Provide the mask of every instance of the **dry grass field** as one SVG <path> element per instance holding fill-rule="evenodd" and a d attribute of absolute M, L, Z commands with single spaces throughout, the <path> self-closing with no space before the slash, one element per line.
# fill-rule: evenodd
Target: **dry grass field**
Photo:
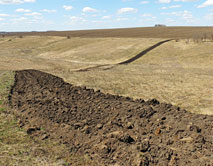
<path fill-rule="evenodd" d="M 196 27 L 192 29 L 189 27 L 172 28 L 144 28 L 88 31 L 58 32 L 36 33 L 25 33 L 13 34 L 10 36 L 0 37 L 0 140 L 0 165 L 88 165 L 96 165 L 84 156 L 70 156 L 69 149 L 66 147 L 50 140 L 37 140 L 28 136 L 24 130 L 19 128 L 19 124 L 15 116 L 10 114 L 10 110 L 7 106 L 7 97 L 10 86 L 13 82 L 14 73 L 11 71 L 26 69 L 36 69 L 50 73 L 62 77 L 66 81 L 73 84 L 101 90 L 102 92 L 115 94 L 148 100 L 154 98 L 160 101 L 174 104 L 194 113 L 213 115 L 213 42 L 209 41 L 203 42 L 194 42 L 196 38 L 201 38 L 203 34 L 212 34 L 213 28 L 202 28 Z M 142 51 L 159 42 L 171 38 L 177 38 L 181 40 L 167 42 L 152 50 L 139 59 L 127 65 L 116 65 L 119 63 L 133 57 Z M 72 36 L 68 40 L 67 36 Z"/>
<path fill-rule="evenodd" d="M 183 107 L 189 111 L 204 114 L 213 114 L 213 54 L 213 42 L 203 42 L 197 43 L 192 40 L 184 39 L 177 41 L 174 40 L 166 43 L 152 50 L 139 59 L 127 65 L 114 65 L 134 56 L 140 52 L 160 41 L 166 40 L 163 38 L 87 38 L 74 37 L 70 39 L 58 36 L 25 36 L 21 38 L 12 35 L 11 37 L 1 38 L 0 53 L 1 58 L 0 63 L 0 70 L 9 70 L 36 69 L 54 74 L 64 78 L 67 81 L 75 85 L 86 86 L 90 88 L 99 89 L 105 93 L 109 93 L 140 98 L 147 100 L 153 98 L 169 103 Z M 77 70 L 98 66 L 99 65 L 109 65 L 104 67 L 93 68 L 88 71 L 81 72 Z"/>

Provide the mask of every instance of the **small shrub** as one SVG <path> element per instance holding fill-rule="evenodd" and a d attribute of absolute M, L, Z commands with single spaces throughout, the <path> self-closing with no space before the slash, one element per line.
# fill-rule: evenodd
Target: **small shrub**
<path fill-rule="evenodd" d="M 192 39 L 194 43 L 202 43 L 203 41 L 203 36 L 199 35 L 195 35 Z"/>
<path fill-rule="evenodd" d="M 203 34 L 202 39 L 203 42 L 206 42 L 207 40 L 207 34 Z"/>
<path fill-rule="evenodd" d="M 186 44 L 189 44 L 190 40 L 191 39 L 187 39 L 186 42 Z"/>
<path fill-rule="evenodd" d="M 211 41 L 213 41 L 213 34 L 211 34 Z"/>
<path fill-rule="evenodd" d="M 67 39 L 71 39 L 71 37 L 69 36 L 67 36 Z"/>
<path fill-rule="evenodd" d="M 193 40 L 194 43 L 199 43 L 199 38 L 198 37 L 194 37 Z"/>
<path fill-rule="evenodd" d="M 21 36 L 20 34 L 19 38 L 23 38 L 22 34 Z"/>

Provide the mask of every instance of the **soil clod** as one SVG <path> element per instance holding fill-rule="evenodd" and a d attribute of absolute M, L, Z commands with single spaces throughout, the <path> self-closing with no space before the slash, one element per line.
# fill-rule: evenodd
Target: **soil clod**
<path fill-rule="evenodd" d="M 195 166 L 213 165 L 212 155 L 213 139 L 212 141 L 213 125 L 213 116 L 201 115 L 193 114 L 171 104 L 161 103 L 155 99 L 147 101 L 141 100 L 133 100 L 132 98 L 112 95 L 89 89 L 74 86 L 65 82 L 60 78 L 47 73 L 34 70 L 25 70 L 21 71 L 17 71 L 15 77 L 15 83 L 12 87 L 9 102 L 14 109 L 15 113 L 20 117 L 22 126 L 28 128 L 27 133 L 33 136 L 39 136 L 43 139 L 53 139 L 70 147 L 70 152 L 83 155 L 87 154 L 88 157 L 93 159 L 104 165 L 137 166 L 148 166 L 165 165 L 180 166 L 184 165 L 191 166 Z M 41 129 L 43 128 L 45 129 L 45 134 Z M 31 126 L 40 126 L 38 128 Z"/>

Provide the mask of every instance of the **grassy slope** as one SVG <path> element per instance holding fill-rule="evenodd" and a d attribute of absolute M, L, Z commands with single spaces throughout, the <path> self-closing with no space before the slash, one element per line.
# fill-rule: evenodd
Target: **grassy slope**
<path fill-rule="evenodd" d="M 0 71 L 0 166 L 13 166 L 17 165 L 26 166 L 45 166 L 49 165 L 53 166 L 80 165 L 84 166 L 85 165 L 96 165 L 92 161 L 83 156 L 74 156 L 69 152 L 69 148 L 56 142 L 52 142 L 51 140 L 42 140 L 30 137 L 26 132 L 26 131 L 19 127 L 19 123 L 15 116 L 11 112 L 10 108 L 7 105 L 7 98 L 11 84 L 13 84 L 14 73 L 7 71 Z"/>
<path fill-rule="evenodd" d="M 213 70 L 213 42 L 194 43 L 194 41 L 180 40 L 179 42 L 173 41 L 164 44 L 148 53 L 148 54 L 131 64 L 123 66 L 117 66 L 109 70 L 96 69 L 88 72 L 74 72 L 75 70 L 95 66 L 102 64 L 114 64 L 127 59 L 135 55 L 141 51 L 163 39 L 127 38 L 74 38 L 68 39 L 65 37 L 48 37 L 43 36 L 39 37 L 29 37 L 19 38 L 11 37 L 12 41 L 8 38 L 1 39 L 0 56 L 3 57 L 0 62 L 0 69 L 5 70 L 12 70 L 32 68 L 52 73 L 64 78 L 67 81 L 76 85 L 81 85 L 102 90 L 103 92 L 129 96 L 136 98 L 142 98 L 146 100 L 153 98 L 185 108 L 189 111 L 206 114 L 213 114 L 213 80 L 212 76 Z M 11 65 L 12 61 L 17 62 Z"/>
<path fill-rule="evenodd" d="M 212 66 L 213 58 L 212 54 L 213 43 L 195 43 L 191 42 L 187 45 L 185 40 L 178 42 L 170 42 L 156 49 L 149 53 L 141 59 L 127 66 L 117 66 L 109 70 L 92 70 L 88 72 L 73 72 L 73 70 L 99 64 L 113 64 L 126 59 L 155 43 L 162 39 L 140 39 L 130 38 L 126 39 L 116 38 L 97 38 L 88 39 L 76 38 L 68 39 L 61 37 L 29 37 L 19 38 L 12 37 L 8 38 L 0 39 L 0 55 L 2 58 L 0 62 L 0 165 L 21 165 L 25 166 L 34 165 L 68 165 L 72 163 L 74 165 L 92 165 L 92 162 L 84 157 L 74 156 L 69 153 L 69 148 L 55 142 L 32 139 L 20 126 L 15 116 L 11 114 L 11 110 L 7 106 L 7 97 L 9 88 L 13 81 L 14 73 L 9 71 L 14 70 L 32 68 L 49 72 L 65 78 L 65 80 L 76 85 L 82 85 L 97 89 L 101 89 L 104 92 L 147 99 L 156 98 L 162 101 L 169 102 L 186 108 L 190 111 L 212 114 L 213 102 L 213 89 Z"/>

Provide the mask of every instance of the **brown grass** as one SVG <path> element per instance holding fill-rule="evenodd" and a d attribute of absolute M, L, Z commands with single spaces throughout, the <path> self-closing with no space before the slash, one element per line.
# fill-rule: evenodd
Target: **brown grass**
<path fill-rule="evenodd" d="M 173 41 L 164 44 L 148 53 L 148 54 L 131 64 L 122 66 L 116 66 L 109 70 L 103 70 L 107 68 L 102 67 L 86 72 L 74 72 L 77 70 L 104 64 L 115 64 L 131 57 L 150 46 L 164 39 L 154 38 L 156 39 L 134 38 L 72 38 L 68 40 L 64 37 L 50 37 L 41 36 L 37 37 L 29 37 L 19 38 L 9 37 L 13 40 L 9 42 L 9 38 L 2 39 L 0 54 L 2 58 L 0 62 L 0 69 L 5 70 L 16 70 L 33 68 L 55 74 L 63 78 L 67 81 L 76 85 L 80 85 L 102 90 L 103 92 L 116 94 L 138 98 L 142 98 L 146 100 L 153 98 L 186 108 L 188 111 L 205 114 L 213 114 L 213 90 L 213 80 L 212 75 L 213 67 L 213 42 L 207 42 L 197 43 L 192 40 L 183 40 Z"/>
<path fill-rule="evenodd" d="M 97 165 L 85 156 L 74 156 L 69 152 L 69 148 L 56 142 L 32 139 L 24 130 L 19 128 L 18 122 L 15 116 L 11 114 L 11 110 L 7 106 L 7 97 L 10 86 L 13 82 L 14 73 L 10 71 L 32 68 L 48 72 L 63 77 L 66 81 L 76 85 L 86 86 L 95 89 L 99 89 L 103 92 L 146 99 L 156 98 L 159 100 L 183 107 L 192 112 L 204 114 L 213 114 L 213 42 L 203 42 L 198 36 L 199 42 L 195 42 L 193 38 L 188 37 L 196 34 L 202 34 L 212 30 L 212 28 L 195 28 L 191 32 L 189 27 L 174 29 L 173 28 L 143 29 L 132 29 L 85 31 L 79 34 L 79 32 L 49 32 L 41 35 L 59 35 L 59 37 L 53 36 L 25 36 L 31 34 L 23 34 L 23 38 L 13 36 L 0 38 L 0 134 L 0 165 L 21 165 L 25 166 L 36 165 Z M 146 39 L 137 37 L 154 37 L 178 37 L 177 41 L 172 41 L 161 46 L 153 50 L 140 59 L 128 65 L 119 65 L 107 70 L 103 67 L 84 72 L 75 72 L 79 69 L 105 64 L 115 64 L 131 57 L 150 46 L 164 39 L 160 38 L 152 38 Z M 67 40 L 68 33 L 72 38 Z M 73 37 L 75 36 L 82 36 L 85 38 Z M 120 38 L 111 38 L 108 36 L 119 37 Z M 122 38 L 131 36 L 136 38 Z M 87 35 L 94 38 L 86 38 Z M 106 36 L 109 38 L 100 38 Z M 187 38 L 186 40 L 178 38 Z M 163 34 L 166 30 L 168 33 Z M 40 35 L 39 33 L 33 35 Z"/>

